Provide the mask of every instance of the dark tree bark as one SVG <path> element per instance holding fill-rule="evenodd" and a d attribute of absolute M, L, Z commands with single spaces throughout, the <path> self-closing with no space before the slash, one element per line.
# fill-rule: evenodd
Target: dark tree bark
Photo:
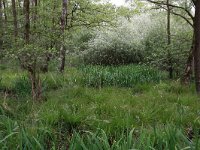
<path fill-rule="evenodd" d="M 12 0 L 12 10 L 14 21 L 14 31 L 15 41 L 17 39 L 18 33 L 18 28 L 17 17 L 16 4 L 15 0 Z"/>
<path fill-rule="evenodd" d="M 30 79 L 32 84 L 32 96 L 33 100 L 37 100 L 41 99 L 41 81 L 39 75 L 39 73 L 37 71 L 37 62 L 36 58 L 31 58 L 28 56 L 24 56 L 26 57 L 24 62 L 22 63 L 28 63 L 24 65 L 26 65 L 26 69 L 27 69 L 30 75 Z M 26 44 L 30 44 L 30 1 L 28 0 L 24 0 L 24 6 L 25 22 L 25 29 L 24 36 L 25 42 Z M 29 61 L 32 60 L 32 62 Z M 27 60 L 28 59 L 30 60 Z"/>
<path fill-rule="evenodd" d="M 44 73 L 47 73 L 49 71 L 49 67 L 50 55 L 51 54 L 47 53 L 44 59 L 45 59 L 44 62 L 45 63 L 41 66 L 40 70 Z"/>
<path fill-rule="evenodd" d="M 49 70 L 49 63 L 51 59 L 51 54 L 47 52 L 45 56 L 44 64 L 42 65 L 40 70 L 44 73 L 47 73 Z M 55 17 L 53 14 L 52 19 L 52 31 L 56 30 L 55 27 Z M 52 36 L 51 45 L 51 50 L 55 45 L 55 41 L 53 37 Z M 54 0 L 53 3 L 53 9 L 52 7 L 53 11 L 54 12 L 55 12 L 56 6 L 56 1 Z"/>
<path fill-rule="evenodd" d="M 3 13 L 2 4 L 2 0 L 0 0 L 0 53 L 2 51 L 3 39 L 2 40 L 3 34 Z"/>
<path fill-rule="evenodd" d="M 190 80 L 193 73 L 193 69 L 194 65 L 193 67 L 194 58 L 194 54 L 195 40 L 193 35 L 193 38 L 192 43 L 189 54 L 185 68 L 183 76 L 181 80 L 182 84 L 187 85 L 190 83 Z"/>
<path fill-rule="evenodd" d="M 59 70 L 62 74 L 63 73 L 65 69 L 66 52 L 63 42 L 64 42 L 64 36 L 65 28 L 67 24 L 67 6 L 68 0 L 63 0 L 62 8 L 61 23 L 62 40 L 62 45 L 60 51 L 60 58 L 61 62 Z"/>
<path fill-rule="evenodd" d="M 171 44 L 171 25 L 170 27 L 171 21 L 171 13 L 170 9 L 171 9 L 169 5 L 169 0 L 167 0 L 167 4 L 166 2 L 167 6 L 167 41 L 168 47 L 167 51 L 168 55 L 167 58 L 168 56 L 168 66 L 169 78 L 172 79 L 173 77 L 173 65 L 172 60 L 171 56 L 172 57 L 169 49 Z"/>
<path fill-rule="evenodd" d="M 194 27 L 195 43 L 194 54 L 194 58 L 195 76 L 196 90 L 199 96 L 200 94 L 200 0 L 196 0 L 195 3 L 196 8 L 195 12 Z"/>
<path fill-rule="evenodd" d="M 3 4 L 4 10 L 3 15 L 4 13 L 4 17 L 5 21 L 4 19 L 6 25 L 7 23 L 7 19 L 8 21 L 7 17 L 6 8 L 6 4 L 5 0 L 3 0 Z"/>
<path fill-rule="evenodd" d="M 33 17 L 33 28 L 36 29 L 37 13 L 37 9 L 38 1 L 36 0 L 32 0 L 32 4 L 34 8 Z"/>
<path fill-rule="evenodd" d="M 30 36 L 30 4 L 29 0 L 24 0 L 24 7 L 25 21 L 25 31 L 24 35 L 26 44 L 29 44 Z"/>

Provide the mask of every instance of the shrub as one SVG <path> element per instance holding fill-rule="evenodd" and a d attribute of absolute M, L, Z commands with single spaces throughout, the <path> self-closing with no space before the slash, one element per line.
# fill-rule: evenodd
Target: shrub
<path fill-rule="evenodd" d="M 84 51 L 83 55 L 85 64 L 106 65 L 120 65 L 125 64 L 138 63 L 142 61 L 144 56 L 144 46 L 142 42 L 142 40 L 146 35 L 146 33 L 142 34 L 141 33 L 143 29 L 142 24 L 144 24 L 149 21 L 149 18 L 145 15 L 136 15 L 134 18 L 129 21 L 125 19 L 119 18 L 118 26 L 115 29 L 111 28 L 104 29 L 100 31 L 96 31 L 96 36 L 88 42 L 88 50 Z M 141 19 L 144 17 L 146 19 Z"/>

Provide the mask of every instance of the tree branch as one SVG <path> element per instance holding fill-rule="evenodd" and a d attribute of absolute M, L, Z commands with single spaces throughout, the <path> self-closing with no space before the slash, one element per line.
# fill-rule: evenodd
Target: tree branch
<path fill-rule="evenodd" d="M 162 5 L 167 6 L 167 5 L 174 8 L 180 9 L 186 12 L 190 18 L 194 21 L 194 17 L 191 13 L 191 12 L 186 9 L 186 8 L 179 6 L 171 4 L 168 4 L 163 1 L 159 1 L 149 0 L 144 0 L 154 4 L 160 6 L 164 6 Z"/>

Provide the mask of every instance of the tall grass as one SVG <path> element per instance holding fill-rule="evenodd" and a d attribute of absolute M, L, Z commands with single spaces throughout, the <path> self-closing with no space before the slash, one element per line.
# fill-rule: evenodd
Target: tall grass
<path fill-rule="evenodd" d="M 171 125 L 167 125 L 163 127 L 162 128 L 158 127 L 153 130 L 146 129 L 142 128 L 140 130 L 132 129 L 131 131 L 124 133 L 122 133 L 120 137 L 120 134 L 117 139 L 107 136 L 105 132 L 102 130 L 95 132 L 97 133 L 86 132 L 82 135 L 75 133 L 72 139 L 69 149 L 73 150 L 74 149 L 95 150 L 128 150 L 132 149 L 145 150 L 173 150 L 180 149 L 184 150 L 189 149 L 200 149 L 199 140 L 197 137 L 194 141 L 190 141 L 182 130 L 175 127 L 175 126 Z"/>
<path fill-rule="evenodd" d="M 0 93 L 0 149 L 25 149 L 44 150 L 48 149 L 53 150 L 61 149 L 94 150 L 126 150 L 130 149 L 153 150 L 200 149 L 198 137 L 199 133 L 200 120 L 199 115 L 199 104 L 197 96 L 193 95 L 194 87 L 185 87 L 176 82 L 169 81 L 165 82 L 159 82 L 165 79 L 165 73 L 145 66 L 137 66 L 131 65 L 129 66 L 111 67 L 91 66 L 87 66 L 77 70 L 75 69 L 69 70 L 63 75 L 51 73 L 41 75 L 43 86 L 43 91 L 45 91 L 46 101 L 38 102 L 31 101 L 30 97 L 26 96 L 30 94 L 30 83 L 26 74 L 3 73 L 0 85 L 0 89 L 9 89 L 21 98 L 17 99 L 15 96 L 7 97 Z M 102 87 L 100 88 L 92 88 L 94 87 Z M 79 85 L 80 83 L 85 86 Z"/>
<path fill-rule="evenodd" d="M 140 65 L 142 66 L 128 65 L 130 66 L 121 66 L 117 67 L 111 66 L 104 67 L 106 66 L 86 66 L 81 68 L 83 75 L 82 83 L 87 86 L 97 87 L 110 86 L 129 87 L 133 87 L 138 84 L 151 83 L 158 83 L 163 79 L 165 79 L 165 74 L 162 72 L 153 68 L 145 66 Z"/>
<path fill-rule="evenodd" d="M 145 128 L 142 127 L 138 129 L 125 130 L 116 134 L 111 136 L 106 134 L 103 130 L 99 129 L 95 132 L 85 131 L 87 130 L 77 131 L 72 131 L 71 134 L 65 131 L 57 132 L 57 129 L 51 127 L 47 125 L 38 124 L 26 126 L 5 116 L 0 116 L 0 130 L 1 128 L 0 137 L 0 147 L 3 149 L 13 149 L 20 150 L 25 149 L 44 150 L 48 149 L 55 150 L 59 149 L 63 150 L 67 149 L 72 150 L 127 150 L 131 149 L 146 150 L 173 150 L 180 149 L 185 150 L 189 149 L 194 150 L 200 148 L 198 136 L 194 136 L 193 140 L 188 139 L 186 133 L 180 128 L 178 128 L 172 124 L 168 124 L 164 126 L 160 127 L 160 126 Z"/>

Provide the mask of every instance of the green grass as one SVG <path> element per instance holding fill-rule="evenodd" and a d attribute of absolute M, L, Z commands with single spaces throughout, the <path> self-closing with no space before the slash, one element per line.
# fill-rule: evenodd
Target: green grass
<path fill-rule="evenodd" d="M 126 66 L 128 67 L 108 68 L 102 69 L 103 75 L 107 70 L 111 75 L 106 77 L 105 85 L 97 86 L 90 85 L 85 82 L 84 69 L 80 70 L 73 68 L 68 69 L 64 75 L 54 73 L 50 73 L 41 75 L 44 91 L 45 100 L 40 102 L 32 102 L 30 94 L 23 96 L 18 96 L 29 89 L 25 73 L 15 74 L 4 71 L 2 75 L 2 86 L 13 90 L 17 96 L 9 95 L 5 98 L 3 91 L 0 95 L 0 147 L 4 149 L 86 149 L 93 150 L 106 149 L 117 150 L 140 149 L 155 150 L 172 149 L 200 149 L 198 140 L 200 127 L 199 107 L 200 107 L 199 99 L 195 94 L 195 90 L 193 86 L 183 86 L 178 83 L 180 82 L 161 80 L 166 76 L 161 73 L 154 79 L 153 74 L 144 72 L 150 76 L 145 75 L 138 79 L 137 70 L 135 66 Z M 126 75 L 130 77 L 134 84 L 123 84 L 123 80 L 122 76 L 125 75 L 124 70 L 127 70 Z M 107 84 L 113 76 L 120 80 L 119 84 Z M 89 69 L 93 70 L 100 67 L 90 67 Z M 91 76 L 93 75 L 90 71 L 86 72 Z M 143 80 L 142 77 L 147 79 L 139 84 Z M 114 75 L 117 71 L 119 75 Z M 131 67 L 134 68 L 128 72 Z M 94 79 L 96 80 L 96 73 Z"/>
<path fill-rule="evenodd" d="M 82 81 L 84 85 L 88 86 L 97 87 L 110 86 L 129 87 L 133 87 L 137 85 L 137 84 L 154 83 L 158 83 L 162 80 L 166 78 L 166 74 L 162 72 L 153 68 L 141 65 L 141 66 L 130 65 L 128 66 L 122 66 L 116 67 L 110 66 L 106 67 L 102 66 L 86 66 L 81 68 L 83 75 Z"/>

